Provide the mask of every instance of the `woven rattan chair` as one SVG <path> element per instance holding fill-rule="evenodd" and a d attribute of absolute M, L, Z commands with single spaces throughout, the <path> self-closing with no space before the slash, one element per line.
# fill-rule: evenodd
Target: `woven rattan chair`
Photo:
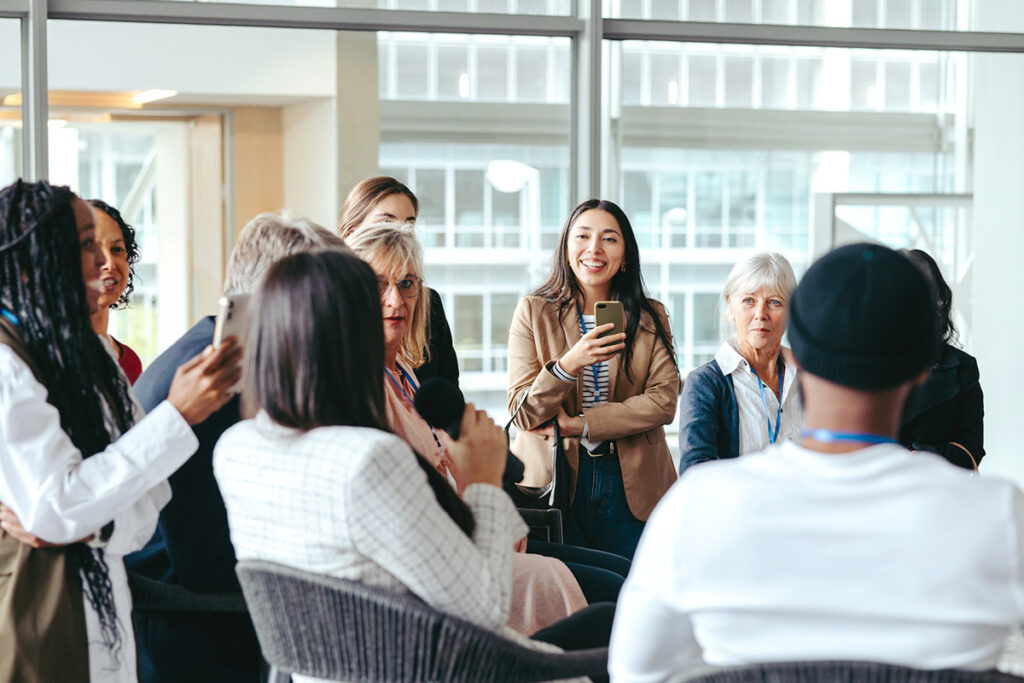
<path fill-rule="evenodd" d="M 1024 679 L 995 671 L 977 672 L 954 670 L 923 670 L 883 663 L 860 661 L 799 661 L 791 662 L 764 663 L 738 666 L 703 669 L 681 679 L 686 683 L 1024 683 Z"/>
<path fill-rule="evenodd" d="M 604 674 L 607 663 L 607 648 L 567 653 L 544 653 L 524 647 L 493 632 L 434 609 L 414 597 L 370 587 L 360 583 L 305 572 L 274 563 L 258 561 L 240 561 L 237 571 L 264 657 L 280 672 L 297 673 L 330 680 L 408 683 L 422 682 L 523 683 Z"/>

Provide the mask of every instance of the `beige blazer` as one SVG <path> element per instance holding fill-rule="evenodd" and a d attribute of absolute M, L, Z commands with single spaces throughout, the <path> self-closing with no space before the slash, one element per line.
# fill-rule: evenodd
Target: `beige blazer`
<path fill-rule="evenodd" d="M 658 501 L 677 478 L 665 437 L 664 426 L 674 421 L 679 387 L 679 375 L 670 354 L 656 337 L 653 322 L 646 314 L 641 320 L 634 342 L 630 381 L 619 357 L 609 360 L 609 388 L 610 402 L 581 411 L 583 392 L 582 373 L 574 384 L 558 379 L 549 368 L 581 338 L 576 308 L 570 305 L 559 315 L 557 304 L 535 296 L 527 296 L 518 303 L 509 332 L 509 381 L 508 398 L 510 415 L 525 400 L 514 421 L 519 432 L 512 450 L 526 465 L 525 485 L 542 486 L 551 480 L 551 437 L 527 433 L 542 426 L 556 416 L 560 404 L 570 416 L 584 413 L 590 437 L 593 441 L 614 440 L 618 451 L 627 501 L 634 516 L 645 522 Z M 579 452 L 579 437 L 566 437 L 563 443 L 572 474 L 571 486 L 575 489 Z M 669 331 L 668 319 L 663 306 L 655 301 L 664 328 Z"/>

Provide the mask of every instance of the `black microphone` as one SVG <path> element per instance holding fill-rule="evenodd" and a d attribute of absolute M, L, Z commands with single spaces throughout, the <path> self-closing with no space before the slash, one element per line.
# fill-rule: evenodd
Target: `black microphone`
<path fill-rule="evenodd" d="M 465 407 L 465 399 L 459 388 L 441 377 L 434 377 L 424 381 L 415 395 L 414 405 L 417 411 L 431 427 L 443 429 L 454 441 L 459 439 L 461 422 Z M 504 478 L 505 482 L 513 484 L 521 482 L 524 476 L 524 464 L 508 450 Z"/>

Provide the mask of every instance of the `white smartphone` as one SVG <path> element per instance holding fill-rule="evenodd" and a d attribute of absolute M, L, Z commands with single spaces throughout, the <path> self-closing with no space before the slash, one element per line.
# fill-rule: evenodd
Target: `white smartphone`
<path fill-rule="evenodd" d="M 215 347 L 219 346 L 226 337 L 235 336 L 240 346 L 244 346 L 248 334 L 249 324 L 249 308 L 250 294 L 236 294 L 228 296 L 221 297 L 219 301 L 219 310 L 216 319 L 213 343 Z"/>
<path fill-rule="evenodd" d="M 219 300 L 219 310 L 216 318 L 213 342 L 214 347 L 218 347 L 224 339 L 233 336 L 237 338 L 239 346 L 243 349 L 247 340 L 250 315 L 249 308 L 250 294 L 237 294 L 223 297 Z M 241 393 L 243 384 L 241 377 L 228 391 L 232 393 Z"/>

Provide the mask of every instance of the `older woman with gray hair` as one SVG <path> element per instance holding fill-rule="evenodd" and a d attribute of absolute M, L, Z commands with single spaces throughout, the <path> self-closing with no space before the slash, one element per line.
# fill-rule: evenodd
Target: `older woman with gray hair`
<path fill-rule="evenodd" d="M 796 285 L 796 279 L 790 263 L 778 253 L 759 253 L 737 263 L 728 276 L 723 291 L 724 306 L 722 320 L 726 338 L 713 360 L 693 370 L 686 379 L 680 402 L 679 431 L 679 473 L 698 463 L 756 452 L 781 440 L 796 438 L 803 426 L 803 411 L 796 385 L 797 368 L 781 342 L 787 323 L 789 298 Z"/>

